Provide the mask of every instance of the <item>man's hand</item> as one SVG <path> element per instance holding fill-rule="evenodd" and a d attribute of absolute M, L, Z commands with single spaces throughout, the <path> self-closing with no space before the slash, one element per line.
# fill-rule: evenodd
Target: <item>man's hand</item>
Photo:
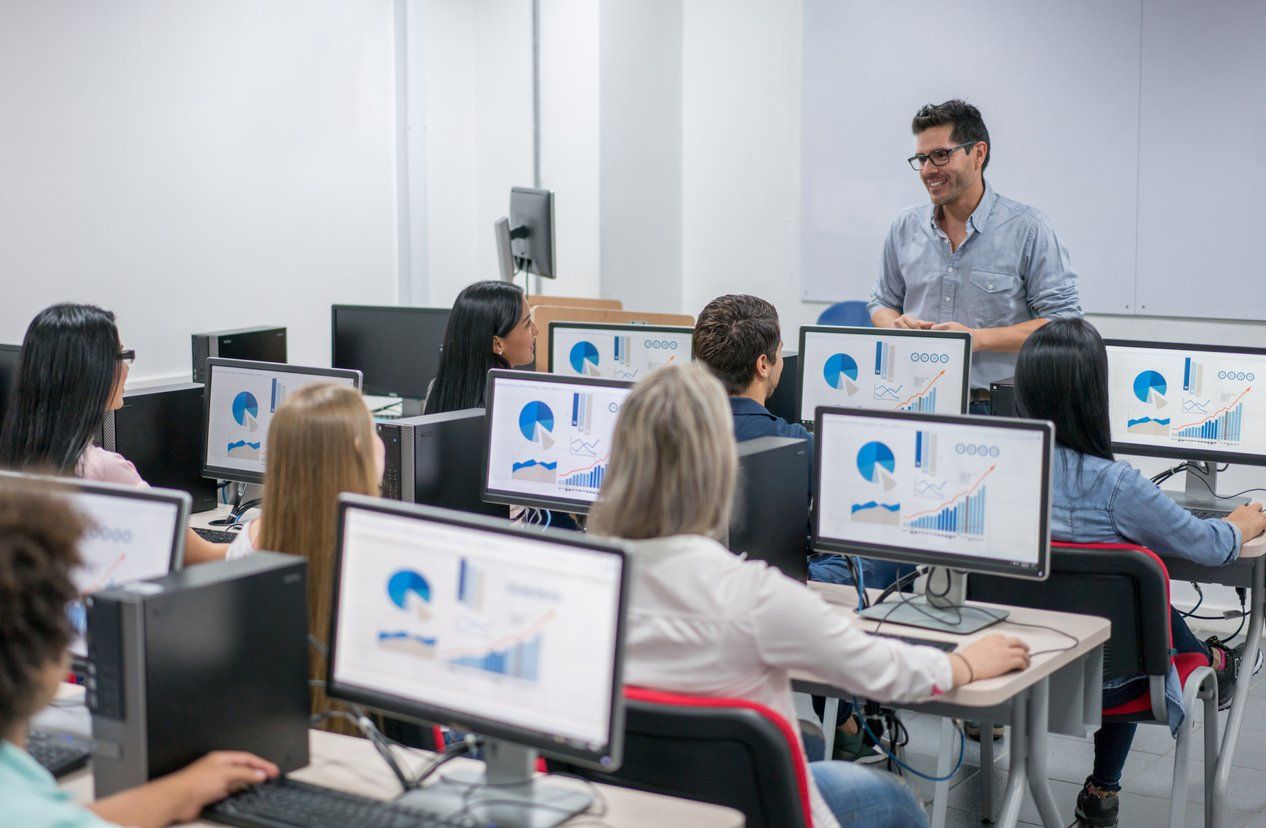
<path fill-rule="evenodd" d="M 958 322 L 945 322 L 928 326 L 928 329 L 935 331 L 946 331 L 965 332 L 972 335 L 972 350 L 977 351 L 986 349 L 982 330 L 970 328 Z"/>
<path fill-rule="evenodd" d="M 903 314 L 893 320 L 892 327 L 896 328 L 916 330 L 921 330 L 932 329 L 935 324 L 907 314 Z"/>

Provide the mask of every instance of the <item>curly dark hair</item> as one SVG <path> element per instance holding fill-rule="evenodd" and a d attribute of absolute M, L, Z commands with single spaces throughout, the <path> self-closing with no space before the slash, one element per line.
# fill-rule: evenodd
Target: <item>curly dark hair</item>
<path fill-rule="evenodd" d="M 693 333 L 694 358 L 705 364 L 721 380 L 729 396 L 740 395 L 752 383 L 758 358 L 763 354 L 774 364 L 779 357 L 778 350 L 781 337 L 777 310 L 768 302 L 752 295 L 724 295 L 713 300 L 699 313 Z"/>
<path fill-rule="evenodd" d="M 71 571 L 80 563 L 78 544 L 87 527 L 87 521 L 51 488 L 26 481 L 0 482 L 0 734 L 6 734 L 20 721 L 32 715 L 38 700 L 38 672 L 61 657 L 73 634 L 67 614 L 67 604 L 78 596 L 71 580 Z"/>

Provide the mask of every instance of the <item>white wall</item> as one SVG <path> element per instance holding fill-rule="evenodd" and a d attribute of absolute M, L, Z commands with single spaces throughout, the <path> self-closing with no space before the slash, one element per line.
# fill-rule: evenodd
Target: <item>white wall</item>
<path fill-rule="evenodd" d="M 288 325 L 292 360 L 329 364 L 329 304 L 338 301 L 390 302 L 396 295 L 394 50 L 391 0 L 227 0 L 215 3 L 156 3 L 139 0 L 87 3 L 56 1 L 5 4 L 0 36 L 0 156 L 6 159 L 0 202 L 1 341 L 16 342 L 37 310 L 56 301 L 90 301 L 117 311 L 125 343 L 138 351 L 135 380 L 189 375 L 189 333 L 265 323 Z"/>

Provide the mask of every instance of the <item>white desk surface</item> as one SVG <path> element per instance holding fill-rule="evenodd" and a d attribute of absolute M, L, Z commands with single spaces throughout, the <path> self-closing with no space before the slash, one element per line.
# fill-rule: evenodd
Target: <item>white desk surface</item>
<path fill-rule="evenodd" d="M 367 740 L 313 729 L 310 742 L 311 760 L 308 766 L 290 775 L 295 779 L 375 798 L 394 798 L 399 792 L 398 782 Z M 597 812 L 576 816 L 575 821 L 590 824 L 596 820 L 610 826 L 654 826 L 658 828 L 695 828 L 699 826 L 716 826 L 720 828 L 741 828 L 744 823 L 743 815 L 732 809 L 606 785 L 595 785 L 608 807 L 605 815 L 599 817 Z M 93 787 L 90 767 L 61 778 L 59 786 L 81 802 L 91 802 Z M 408 753 L 406 764 L 410 772 L 415 772 L 434 755 L 427 752 Z M 439 774 L 463 768 L 481 768 L 483 763 L 461 758 L 449 762 Z M 557 778 L 558 784 L 583 790 L 587 787 L 577 780 Z M 213 824 L 199 821 L 191 824 L 200 826 Z M 403 761 L 406 753 L 397 750 Z"/>
<path fill-rule="evenodd" d="M 958 635 L 886 623 L 883 631 L 898 635 L 966 644 L 992 633 L 1012 635 L 1028 643 L 1033 652 L 1053 650 L 1033 657 L 1029 668 L 992 679 L 978 681 L 952 690 L 930 701 L 980 708 L 997 707 L 1057 670 L 1081 658 L 1109 639 L 1110 622 L 1098 617 L 968 601 L 969 605 L 1006 609 L 1010 612 L 1009 618 L 972 634 Z M 822 595 L 838 612 L 848 615 L 853 623 L 868 631 L 877 629 L 879 622 L 856 617 L 856 589 L 850 586 L 810 582 L 810 588 Z M 827 684 L 809 673 L 794 672 L 791 678 Z M 1074 641 L 1054 631 L 1023 626 L 1013 622 L 1051 627 L 1073 637 Z"/>
<path fill-rule="evenodd" d="M 1239 556 L 1241 558 L 1254 558 L 1263 556 L 1266 552 L 1266 535 L 1259 535 L 1259 536 L 1243 544 L 1242 545 Z"/>

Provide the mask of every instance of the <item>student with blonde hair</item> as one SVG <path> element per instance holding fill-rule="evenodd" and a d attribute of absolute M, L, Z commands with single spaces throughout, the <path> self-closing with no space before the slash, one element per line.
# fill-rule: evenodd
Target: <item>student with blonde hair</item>
<path fill-rule="evenodd" d="M 1016 638 L 990 634 L 953 653 L 869 636 L 808 588 L 760 562 L 740 560 L 717 541 L 728 525 L 737 464 L 730 410 L 722 384 L 700 365 L 669 365 L 641 380 L 625 401 L 616 423 L 607 475 L 589 521 L 590 532 L 634 541 L 635 552 L 624 671 L 626 684 L 701 696 L 744 698 L 772 709 L 790 723 L 796 721 L 789 679 L 792 669 L 811 670 L 826 682 L 863 697 L 883 701 L 923 700 L 971 680 L 988 678 L 1028 666 L 1028 647 Z M 874 827 L 926 825 L 926 815 L 913 794 L 894 776 L 872 768 L 830 761 L 810 763 L 812 822 L 820 828 L 842 824 Z"/>
<path fill-rule="evenodd" d="M 337 496 L 343 492 L 378 496 L 384 467 L 384 447 L 361 395 L 349 387 L 329 382 L 305 386 L 289 396 L 275 413 L 270 424 L 261 516 L 246 525 L 228 549 L 229 559 L 245 556 L 259 549 L 305 556 L 308 561 L 308 609 L 310 634 L 323 643 L 327 643 L 333 592 L 333 571 L 337 529 Z M 322 688 L 312 687 L 312 713 L 326 713 L 333 709 Z M 324 659 L 311 659 L 311 678 L 324 679 Z M 331 729 L 355 733 L 341 723 Z"/>

